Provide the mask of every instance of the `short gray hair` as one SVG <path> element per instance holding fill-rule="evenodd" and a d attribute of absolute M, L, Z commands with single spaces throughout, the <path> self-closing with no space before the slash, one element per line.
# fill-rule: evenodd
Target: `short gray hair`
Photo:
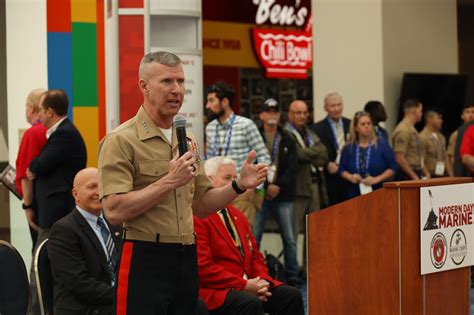
<path fill-rule="evenodd" d="M 205 161 L 204 168 L 205 172 L 208 177 L 212 177 L 216 176 L 219 168 L 222 165 L 232 164 L 232 165 L 236 166 L 236 162 L 230 158 L 229 157 L 221 156 L 216 156 Z"/>
<path fill-rule="evenodd" d="M 39 111 L 39 104 L 41 97 L 46 91 L 47 90 L 42 88 L 39 88 L 32 90 L 27 97 L 26 103 L 28 104 L 26 105 L 31 105 L 35 113 Z"/>
<path fill-rule="evenodd" d="M 324 101 L 324 105 L 326 105 L 328 100 L 329 99 L 336 96 L 340 98 L 341 101 L 343 101 L 342 96 L 337 92 L 333 92 L 329 93 L 325 96 Z"/>
<path fill-rule="evenodd" d="M 139 77 L 141 78 L 146 75 L 148 65 L 153 62 L 161 64 L 166 66 L 173 67 L 178 66 L 182 62 L 180 58 L 176 55 L 172 53 L 163 51 L 157 51 L 155 52 L 151 52 L 145 55 L 141 60 L 139 67 Z"/>

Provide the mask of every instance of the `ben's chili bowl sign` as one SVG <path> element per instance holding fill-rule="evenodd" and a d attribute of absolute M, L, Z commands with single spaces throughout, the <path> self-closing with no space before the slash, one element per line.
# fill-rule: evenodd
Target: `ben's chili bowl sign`
<path fill-rule="evenodd" d="M 272 78 L 295 78 L 306 79 L 308 76 L 308 70 L 312 65 L 312 36 L 310 32 L 296 31 L 290 31 L 263 29 L 253 28 L 253 37 L 254 47 L 259 60 L 266 70 L 266 76 Z"/>

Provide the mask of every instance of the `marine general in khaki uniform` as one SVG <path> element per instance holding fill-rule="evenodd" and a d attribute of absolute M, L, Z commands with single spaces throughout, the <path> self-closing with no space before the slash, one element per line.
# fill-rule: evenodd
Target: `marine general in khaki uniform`
<path fill-rule="evenodd" d="M 446 152 L 446 139 L 440 132 L 443 120 L 441 114 L 434 110 L 428 110 L 425 114 L 425 128 L 420 133 L 420 138 L 423 144 L 425 154 L 424 157 L 424 162 L 428 171 L 429 171 L 431 177 L 440 177 L 445 176 L 446 172 L 447 157 Z"/>
<path fill-rule="evenodd" d="M 106 216 L 113 225 L 124 224 L 125 230 L 117 285 L 116 314 L 192 314 L 196 312 L 198 291 L 196 250 L 192 214 L 202 217 L 215 212 L 231 202 L 238 194 L 263 182 L 267 175 L 267 165 L 251 164 L 255 156 L 255 151 L 250 152 L 238 179 L 221 188 L 213 188 L 204 173 L 197 144 L 193 135 L 188 133 L 187 143 L 189 151 L 178 158 L 178 143 L 175 130 L 172 126 L 173 118 L 180 110 L 184 96 L 184 74 L 180 58 L 168 52 L 156 52 L 145 55 L 140 63 L 139 76 L 139 86 L 144 97 L 143 105 L 139 109 L 137 115 L 114 130 L 101 143 L 99 149 L 99 192 Z"/>
<path fill-rule="evenodd" d="M 395 153 L 398 169 L 396 176 L 396 180 L 416 179 L 420 179 L 422 176 L 429 177 L 429 173 L 424 165 L 424 148 L 418 133 L 414 127 L 415 123 L 419 122 L 422 118 L 423 108 L 421 102 L 414 100 L 408 100 L 403 104 L 404 118 L 396 127 L 393 133 L 392 140 L 393 150 Z"/>

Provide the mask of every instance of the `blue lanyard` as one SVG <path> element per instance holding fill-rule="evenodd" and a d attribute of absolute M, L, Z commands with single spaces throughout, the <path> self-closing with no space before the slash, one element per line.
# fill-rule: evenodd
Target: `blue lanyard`
<path fill-rule="evenodd" d="M 367 150 L 365 162 L 365 166 L 364 164 L 365 169 L 363 170 L 361 170 L 360 159 L 360 148 L 358 144 L 356 144 L 356 165 L 357 173 L 363 176 L 371 175 L 369 173 L 369 163 L 371 155 L 371 144 L 369 143 Z M 363 173 L 362 175 L 361 171 L 365 171 L 364 175 Z"/>
<path fill-rule="evenodd" d="M 335 125 L 336 123 L 332 121 L 331 121 L 329 117 L 327 117 L 328 122 L 332 130 L 333 134 L 334 142 L 336 151 L 340 150 L 339 149 L 339 144 L 337 140 L 337 134 Z M 339 126 L 342 128 L 343 132 L 344 139 L 345 139 L 344 132 L 344 130 L 342 126 Z M 337 124 L 339 124 L 338 122 Z"/>
<path fill-rule="evenodd" d="M 303 140 L 308 143 L 308 147 L 312 146 L 314 143 L 313 139 L 311 138 L 307 132 L 304 133 L 304 138 Z M 301 135 L 299 131 L 293 124 L 288 122 L 288 126 L 293 130 L 299 134 Z"/>
<path fill-rule="evenodd" d="M 276 158 L 278 146 L 280 138 L 280 135 L 278 131 L 277 131 L 274 138 L 271 159 L 272 164 L 273 164 Z"/>
<path fill-rule="evenodd" d="M 229 130 L 227 134 L 227 142 L 225 147 L 224 156 L 227 156 L 229 150 L 232 133 L 234 123 L 236 115 L 233 112 L 230 119 L 230 126 Z M 219 135 L 218 136 L 219 124 L 216 125 L 215 137 L 212 149 L 212 157 L 215 157 L 217 152 L 217 147 Z M 224 140 L 225 142 L 225 137 Z"/>

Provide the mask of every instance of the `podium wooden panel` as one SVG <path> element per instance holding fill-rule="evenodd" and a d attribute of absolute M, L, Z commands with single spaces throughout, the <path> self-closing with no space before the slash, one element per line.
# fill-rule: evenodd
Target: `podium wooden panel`
<path fill-rule="evenodd" d="M 309 314 L 405 314 L 409 315 L 422 314 L 469 314 L 470 306 L 470 267 L 421 276 L 420 271 L 420 192 L 420 187 L 456 184 L 472 182 L 473 178 L 441 178 L 439 179 L 385 183 L 383 188 L 371 193 L 313 213 L 307 217 L 308 245 L 308 306 Z"/>

